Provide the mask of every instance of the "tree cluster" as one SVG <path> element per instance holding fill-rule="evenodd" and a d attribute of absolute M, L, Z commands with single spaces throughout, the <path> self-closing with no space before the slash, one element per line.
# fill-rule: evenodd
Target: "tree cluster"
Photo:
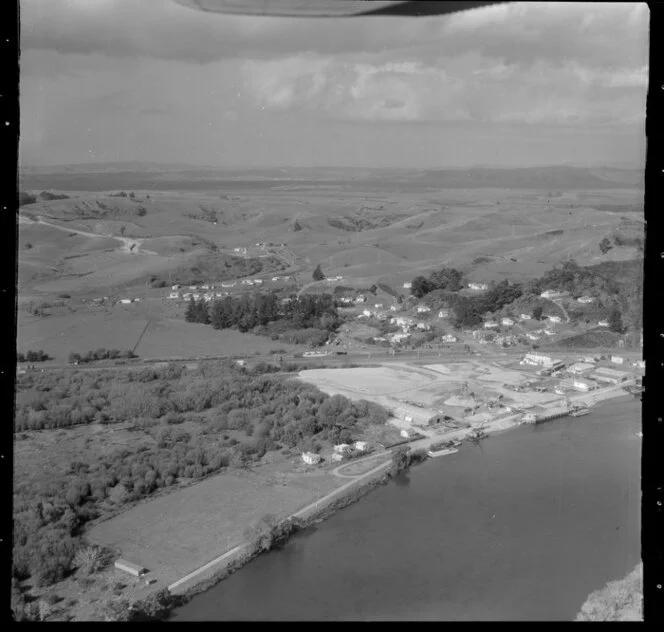
<path fill-rule="evenodd" d="M 15 528 L 14 577 L 34 576 L 41 586 L 59 581 L 75 566 L 75 557 L 82 564 L 88 557 L 76 553 L 81 547 L 79 537 L 84 524 L 105 513 L 184 480 L 195 480 L 226 467 L 241 467 L 258 460 L 269 450 L 309 446 L 321 441 L 350 441 L 357 424 L 384 424 L 389 414 L 381 406 L 367 401 L 352 402 L 341 395 L 328 396 L 312 385 L 290 380 L 266 367 L 247 370 L 232 363 L 209 363 L 194 371 L 185 371 L 182 365 L 124 371 L 38 373 L 18 382 L 16 429 L 63 427 L 97 418 L 109 422 L 132 421 L 141 433 L 136 442 L 114 451 L 97 453 L 91 448 L 77 461 L 69 463 L 65 471 L 53 473 L 45 484 L 19 480 L 15 488 Z M 224 433 L 228 430 L 243 431 L 248 438 L 240 442 Z M 187 430 L 171 425 L 185 420 L 190 422 Z"/>
<path fill-rule="evenodd" d="M 42 350 L 34 351 L 29 349 L 25 354 L 21 352 L 17 353 L 17 362 L 43 362 L 52 359 L 49 355 Z"/>
<path fill-rule="evenodd" d="M 436 290 L 446 290 L 452 292 L 457 292 L 463 288 L 463 274 L 457 269 L 444 267 L 436 271 L 431 272 L 427 277 L 421 275 L 414 278 L 412 282 L 411 290 L 411 294 L 420 299 L 427 294 Z"/>
<path fill-rule="evenodd" d="M 95 350 L 90 350 L 83 353 L 71 352 L 68 357 L 68 362 L 71 364 L 83 364 L 95 361 L 110 359 L 118 359 L 125 358 L 129 359 L 139 357 L 131 350 L 122 350 L 113 349 L 109 350 L 102 348 Z"/>

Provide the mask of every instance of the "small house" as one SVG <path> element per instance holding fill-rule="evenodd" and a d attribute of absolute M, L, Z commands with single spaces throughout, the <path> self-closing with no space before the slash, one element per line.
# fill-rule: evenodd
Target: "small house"
<path fill-rule="evenodd" d="M 553 323 L 559 323 L 561 322 L 561 318 L 560 316 L 552 315 L 550 316 L 549 317 L 549 321 Z"/>
<path fill-rule="evenodd" d="M 361 313 L 366 317 L 370 317 L 372 314 L 372 312 L 370 310 L 366 309 Z"/>
<path fill-rule="evenodd" d="M 397 306 L 395 305 L 391 305 L 390 308 L 391 311 L 397 311 Z"/>
<path fill-rule="evenodd" d="M 498 323 L 494 321 L 488 321 L 484 323 L 484 328 L 487 329 L 496 328 L 498 327 Z"/>
<path fill-rule="evenodd" d="M 356 441 L 354 445 L 355 449 L 355 450 L 360 451 L 362 452 L 367 450 L 368 448 L 368 442 L 364 441 Z"/>
<path fill-rule="evenodd" d="M 123 304 L 129 304 L 133 301 L 130 299 L 120 299 L 120 303 Z"/>
<path fill-rule="evenodd" d="M 416 326 L 418 329 L 422 330 L 426 330 L 426 331 L 430 330 L 430 325 L 426 323 L 422 322 L 418 322 Z"/>
<path fill-rule="evenodd" d="M 351 446 L 348 444 L 343 443 L 345 444 L 339 444 L 334 446 L 334 452 L 336 453 L 343 454 L 348 452 L 351 450 Z"/>
<path fill-rule="evenodd" d="M 505 326 L 510 326 L 514 325 L 514 322 L 512 318 L 506 317 L 501 319 L 501 324 Z"/>
<path fill-rule="evenodd" d="M 383 308 L 383 304 L 381 303 L 376 303 L 375 302 L 374 307 L 378 309 L 379 308 Z"/>
<path fill-rule="evenodd" d="M 178 290 L 180 289 L 180 285 L 176 284 L 171 287 L 172 290 Z"/>
<path fill-rule="evenodd" d="M 620 356 L 611 356 L 610 361 L 615 364 L 621 364 L 621 366 L 624 362 L 624 358 Z"/>
<path fill-rule="evenodd" d="M 529 320 L 533 317 L 532 316 L 528 314 L 523 313 L 520 315 L 520 319 L 523 320 Z"/>
<path fill-rule="evenodd" d="M 598 322 L 598 326 L 601 327 L 609 327 L 609 322 L 606 320 L 602 320 Z"/>
<path fill-rule="evenodd" d="M 448 318 L 449 316 L 449 310 L 440 310 L 438 313 L 438 318 Z"/>
<path fill-rule="evenodd" d="M 447 334 L 443 336 L 442 337 L 442 341 L 447 343 L 451 343 L 459 341 L 457 337 L 451 334 Z"/>
<path fill-rule="evenodd" d="M 318 464 L 321 460 L 320 456 L 314 453 L 310 452 L 302 452 L 302 459 L 305 463 L 310 465 L 314 465 Z"/>
<path fill-rule="evenodd" d="M 431 308 L 425 305 L 421 305 L 417 307 L 417 313 L 427 313 L 431 311 Z"/>
<path fill-rule="evenodd" d="M 403 284 L 403 288 L 406 289 L 410 289 L 412 288 L 412 284 L 411 282 L 407 282 Z"/>
<path fill-rule="evenodd" d="M 541 338 L 537 335 L 533 333 L 527 333 L 526 336 L 529 340 L 533 341 L 537 341 Z"/>
<path fill-rule="evenodd" d="M 400 436 L 401 436 L 404 438 L 409 438 L 412 436 L 413 432 L 412 430 L 404 429 L 403 428 L 400 432 Z"/>
<path fill-rule="evenodd" d="M 170 292 L 169 295 L 169 299 L 175 299 L 179 298 L 179 293 L 177 292 Z"/>
<path fill-rule="evenodd" d="M 639 360 L 635 362 L 634 361 L 633 366 L 636 368 L 645 369 L 645 360 Z"/>
<path fill-rule="evenodd" d="M 586 304 L 592 303 L 596 300 L 592 297 L 588 296 L 582 296 L 577 299 L 579 303 Z"/>

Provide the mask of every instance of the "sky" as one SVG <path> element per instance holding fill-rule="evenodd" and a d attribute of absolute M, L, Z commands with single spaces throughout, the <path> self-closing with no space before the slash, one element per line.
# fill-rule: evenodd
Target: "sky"
<path fill-rule="evenodd" d="M 418 17 L 296 18 L 205 14 L 167 0 L 21 0 L 20 123 L 19 159 L 23 166 L 97 162 L 141 161 L 234 167 L 328 166 L 438 168 L 482 165 L 506 167 L 562 164 L 643 166 L 645 161 L 645 105 L 648 86 L 648 9 L 646 3 L 504 3 L 445 16 Z"/>

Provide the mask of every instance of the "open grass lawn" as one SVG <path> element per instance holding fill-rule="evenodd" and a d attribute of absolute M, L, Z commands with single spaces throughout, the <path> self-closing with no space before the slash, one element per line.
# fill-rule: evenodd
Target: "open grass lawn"
<path fill-rule="evenodd" d="M 138 505 L 118 516 L 93 527 L 89 533 L 90 540 L 121 550 L 123 558 L 144 565 L 159 582 L 168 585 L 243 541 L 243 532 L 248 525 L 267 514 L 287 516 L 317 497 L 339 487 L 339 479 L 324 472 L 294 473 L 291 467 L 268 465 L 255 471 L 226 473 L 214 476 L 202 482 Z"/>

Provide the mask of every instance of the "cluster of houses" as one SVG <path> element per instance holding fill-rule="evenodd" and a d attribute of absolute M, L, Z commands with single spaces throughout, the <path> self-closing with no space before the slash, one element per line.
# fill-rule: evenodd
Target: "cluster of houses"
<path fill-rule="evenodd" d="M 363 453 L 368 451 L 369 447 L 368 442 L 364 441 L 355 441 L 354 444 L 339 444 L 334 446 L 334 451 L 332 457 L 333 461 L 341 461 L 346 457 L 352 456 L 355 453 Z M 304 463 L 310 465 L 317 465 L 322 459 L 321 455 L 311 452 L 303 452 L 301 456 Z"/>
<path fill-rule="evenodd" d="M 472 290 L 480 291 L 484 291 L 488 290 L 488 284 L 485 283 L 471 282 L 469 283 L 468 284 L 468 288 Z"/>

